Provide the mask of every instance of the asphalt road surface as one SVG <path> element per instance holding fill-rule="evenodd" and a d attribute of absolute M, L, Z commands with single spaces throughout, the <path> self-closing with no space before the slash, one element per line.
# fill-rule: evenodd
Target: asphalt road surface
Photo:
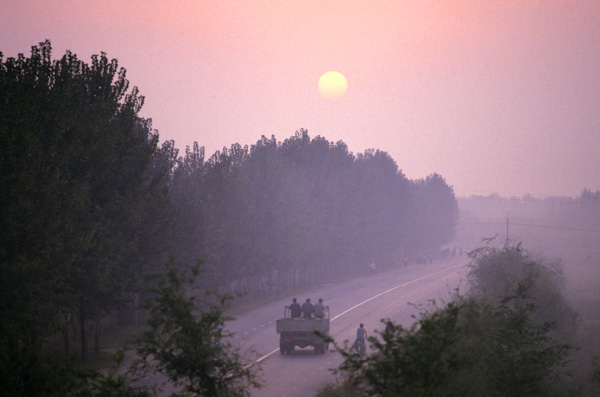
<path fill-rule="evenodd" d="M 330 334 L 339 344 L 346 340 L 353 342 L 360 322 L 364 324 L 370 336 L 374 336 L 384 327 L 379 320 L 388 318 L 407 327 L 414 323 L 413 315 L 417 314 L 421 308 L 427 307 L 432 299 L 438 301 L 447 299 L 467 276 L 464 266 L 468 260 L 464 255 L 449 259 L 438 260 L 426 265 L 412 265 L 337 284 L 321 285 L 306 295 L 291 296 L 287 299 L 274 302 L 237 316 L 236 320 L 226 324 L 228 330 L 235 332 L 235 340 L 242 349 L 244 357 L 256 362 L 261 367 L 260 376 L 263 387 L 252 392 L 252 396 L 305 397 L 314 396 L 320 387 L 335 380 L 335 375 L 329 370 L 338 367 L 342 360 L 340 355 L 331 349 L 324 355 L 315 354 L 312 347 L 297 349 L 288 356 L 279 353 L 279 336 L 275 330 L 275 320 L 283 317 L 284 306 L 290 304 L 293 296 L 302 304 L 308 297 L 315 303 L 320 297 L 330 309 Z"/>

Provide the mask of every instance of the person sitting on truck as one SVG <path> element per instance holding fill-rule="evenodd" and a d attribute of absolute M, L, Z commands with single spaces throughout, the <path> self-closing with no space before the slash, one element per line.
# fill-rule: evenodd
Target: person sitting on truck
<path fill-rule="evenodd" d="M 315 318 L 323 319 L 324 318 L 324 314 L 325 308 L 323 304 L 323 300 L 321 297 L 318 302 L 314 306 L 314 314 Z"/>
<path fill-rule="evenodd" d="M 305 303 L 302 306 L 302 310 L 304 314 L 304 318 L 312 318 L 312 314 L 314 313 L 314 307 L 310 301 L 310 300 L 311 299 L 307 298 Z"/>
<path fill-rule="evenodd" d="M 291 314 L 291 318 L 297 318 L 301 317 L 302 311 L 302 310 L 301 306 L 297 303 L 297 299 L 295 298 L 293 298 L 293 302 L 289 307 L 290 312 Z"/>

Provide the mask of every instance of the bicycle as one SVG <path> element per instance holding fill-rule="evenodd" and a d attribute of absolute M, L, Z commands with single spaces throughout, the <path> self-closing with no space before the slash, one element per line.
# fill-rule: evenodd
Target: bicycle
<path fill-rule="evenodd" d="M 351 349 L 351 351 L 356 352 L 361 355 L 364 355 L 366 352 L 366 346 L 365 341 L 361 339 L 357 339 L 353 345 Z"/>

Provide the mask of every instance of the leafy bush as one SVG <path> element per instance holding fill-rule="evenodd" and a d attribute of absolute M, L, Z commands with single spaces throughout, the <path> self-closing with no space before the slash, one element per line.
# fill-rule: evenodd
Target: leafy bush
<path fill-rule="evenodd" d="M 494 247 L 488 244 L 469 253 L 471 259 L 469 276 L 470 294 L 475 297 L 489 301 L 493 303 L 498 303 L 513 295 L 513 303 L 528 304 L 533 304 L 537 308 L 532 314 L 532 319 L 541 325 L 546 321 L 554 324 L 552 335 L 566 342 L 570 342 L 578 323 L 578 316 L 566 299 L 563 293 L 565 282 L 560 262 L 548 262 L 542 259 L 535 259 L 519 244 L 512 246 L 507 244 L 501 247 Z"/>
<path fill-rule="evenodd" d="M 134 388 L 129 385 L 134 379 L 124 374 L 117 374 L 124 355 L 117 356 L 115 366 L 109 370 L 108 374 L 104 374 L 92 369 L 81 369 L 76 367 L 72 361 L 59 361 L 46 354 L 40 348 L 26 352 L 21 352 L 21 359 L 13 361 L 3 361 L 0 365 L 0 382 L 3 396 L 36 396 L 59 397 L 71 396 L 84 397 L 150 397 L 148 391 Z"/>
<path fill-rule="evenodd" d="M 570 346 L 555 343 L 547 334 L 552 327 L 548 324 L 538 325 L 531 320 L 531 315 L 535 308 L 530 305 L 512 305 L 510 300 L 497 306 L 472 298 L 458 296 L 444 307 L 428 312 L 422 313 L 420 319 L 408 329 L 389 321 L 384 321 L 385 329 L 381 334 L 381 339 L 371 336 L 370 341 L 374 353 L 364 358 L 340 349 L 345 360 L 339 369 L 353 374 L 355 386 L 368 395 L 385 396 L 528 396 L 551 395 L 553 385 L 561 376 L 560 370 Z"/>
<path fill-rule="evenodd" d="M 175 392 L 172 396 L 202 395 L 213 396 L 242 396 L 249 395 L 250 389 L 260 387 L 254 367 L 251 362 L 245 362 L 238 353 L 239 349 L 228 341 L 234 335 L 221 326 L 230 319 L 223 314 L 232 296 L 209 293 L 204 301 L 199 299 L 190 291 L 200 271 L 199 264 L 188 269 L 169 261 L 164 273 L 158 275 L 151 289 L 153 298 L 145 304 L 151 315 L 147 322 L 148 328 L 135 340 L 135 350 L 139 357 L 132 367 L 132 374 L 162 373 L 181 393 Z"/>
<path fill-rule="evenodd" d="M 560 288 L 560 273 L 557 268 L 532 260 L 518 244 L 497 249 L 486 247 L 471 253 L 471 294 L 467 296 L 457 294 L 441 308 L 433 303 L 433 307 L 421 313 L 417 320 L 409 329 L 384 319 L 385 328 L 380 334 L 369 338 L 372 354 L 365 357 L 353 353 L 346 347 L 337 349 L 345 359 L 339 369 L 347 379 L 337 385 L 329 385 L 333 393 L 342 390 L 353 390 L 357 395 L 392 396 L 546 396 L 570 395 L 578 390 L 569 384 L 564 370 L 571 346 L 556 338 L 556 324 L 566 328 L 575 315 L 562 295 Z M 553 310 L 562 310 L 558 316 L 554 316 Z"/>

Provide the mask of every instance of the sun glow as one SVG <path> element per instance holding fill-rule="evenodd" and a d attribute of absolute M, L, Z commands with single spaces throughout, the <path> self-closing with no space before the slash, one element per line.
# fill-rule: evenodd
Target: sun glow
<path fill-rule="evenodd" d="M 347 82 L 345 77 L 341 73 L 334 71 L 330 71 L 323 74 L 320 78 L 318 84 L 318 89 L 321 95 L 326 98 L 334 100 L 338 99 L 346 93 L 347 89 Z"/>

